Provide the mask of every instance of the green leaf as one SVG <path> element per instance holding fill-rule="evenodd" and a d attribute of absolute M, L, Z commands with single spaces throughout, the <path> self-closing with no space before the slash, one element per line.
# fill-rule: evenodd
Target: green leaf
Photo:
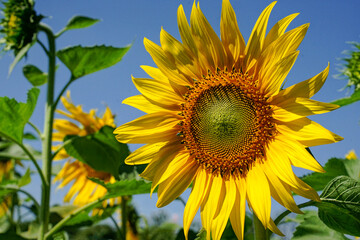
<path fill-rule="evenodd" d="M 103 186 L 107 189 L 108 193 L 106 194 L 107 198 L 111 198 L 123 196 L 142 194 L 150 193 L 151 189 L 151 182 L 144 180 L 140 179 L 124 180 L 118 181 L 114 183 L 105 183 L 102 181 L 98 179 L 92 178 L 89 179 L 93 181 L 95 181 L 94 182 Z"/>
<path fill-rule="evenodd" d="M 20 236 L 26 239 L 36 239 L 38 237 L 40 228 L 40 224 L 35 222 L 33 222 L 28 225 L 28 229 L 27 231 L 18 233 Z"/>
<path fill-rule="evenodd" d="M 31 181 L 30 172 L 30 168 L 28 168 L 24 175 L 18 180 L 18 184 L 17 184 L 19 188 L 20 188 L 30 183 Z"/>
<path fill-rule="evenodd" d="M 89 27 L 94 24 L 100 21 L 99 19 L 95 19 L 84 16 L 73 16 L 75 17 L 71 18 L 65 28 L 67 30 L 77 29 Z"/>
<path fill-rule="evenodd" d="M 178 232 L 176 236 L 175 240 L 185 240 L 184 230 L 182 227 Z M 197 233 L 190 229 L 189 228 L 188 236 L 188 240 L 194 240 L 196 238 L 197 234 Z"/>
<path fill-rule="evenodd" d="M 206 230 L 203 228 L 201 228 L 197 235 L 196 239 L 194 240 L 206 240 Z"/>
<path fill-rule="evenodd" d="M 33 65 L 25 65 L 23 68 L 23 73 L 24 75 L 30 83 L 34 86 L 40 86 L 46 83 L 48 79 L 48 75 L 47 73 L 43 73 L 40 69 Z"/>
<path fill-rule="evenodd" d="M 19 103 L 14 99 L 10 99 L 7 97 L 0 97 L 0 135 L 4 135 L 7 138 L 9 138 L 16 142 L 20 144 L 22 143 L 23 133 L 25 125 L 29 120 L 36 105 L 37 100 L 39 93 L 39 89 L 33 87 L 28 93 L 27 103 Z"/>
<path fill-rule="evenodd" d="M 360 178 L 360 159 L 354 159 L 348 160 L 350 159 L 345 159 L 343 160 L 345 168 L 348 174 L 348 176 L 356 180 L 359 180 Z"/>
<path fill-rule="evenodd" d="M 71 139 L 71 142 L 65 146 L 65 149 L 69 155 L 87 164 L 93 168 L 98 171 L 102 171 L 110 173 L 117 178 L 119 174 L 120 166 L 125 166 L 124 162 L 125 158 L 129 155 L 129 151 L 128 146 L 117 141 L 114 137 L 113 132 L 113 127 L 105 126 L 97 132 L 93 134 L 82 137 L 67 136 L 64 141 Z"/>
<path fill-rule="evenodd" d="M 330 103 L 338 105 L 342 107 L 343 106 L 348 105 L 360 100 L 360 90 L 355 91 L 350 97 L 341 98 L 336 100 Z"/>
<path fill-rule="evenodd" d="M 304 211 L 304 215 L 296 215 L 296 222 L 299 222 L 299 224 L 296 228 L 295 232 L 294 232 L 292 240 L 308 240 L 312 239 L 331 240 L 349 240 L 344 235 L 329 228 L 323 223 L 321 221 L 318 217 L 316 211 Z"/>
<path fill-rule="evenodd" d="M 123 48 L 117 48 L 110 46 L 103 46 L 85 47 L 79 46 L 69 47 L 58 51 L 57 54 L 58 58 L 68 67 L 72 74 L 75 79 L 112 66 L 119 62 L 129 49 L 130 49 L 131 45 Z"/>
<path fill-rule="evenodd" d="M 320 196 L 322 202 L 315 205 L 319 207 L 319 216 L 322 221 L 329 227 L 337 231 L 347 234 L 356 236 L 360 236 L 360 182 L 346 176 L 339 176 L 331 181 L 326 187 Z"/>
<path fill-rule="evenodd" d="M 301 177 L 301 179 L 312 187 L 317 191 L 319 191 L 323 190 L 330 180 L 340 175 L 348 175 L 348 173 L 344 165 L 344 160 L 345 159 L 334 158 L 330 158 L 324 167 L 325 173 L 319 173 L 315 172 L 305 176 Z M 345 160 L 345 161 L 349 161 L 350 160 Z"/>

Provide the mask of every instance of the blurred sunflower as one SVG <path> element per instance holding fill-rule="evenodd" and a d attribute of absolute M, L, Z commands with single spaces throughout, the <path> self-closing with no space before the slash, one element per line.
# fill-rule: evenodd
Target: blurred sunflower
<path fill-rule="evenodd" d="M 151 78 L 133 78 L 133 82 L 142 95 L 133 96 L 125 99 L 124 103 L 144 111 L 148 114 L 121 126 L 114 131 L 119 142 L 127 143 L 147 144 L 131 154 L 126 160 L 126 164 L 149 164 L 140 176 L 152 181 L 152 191 L 158 186 L 158 207 L 163 207 L 178 197 L 194 181 L 191 193 L 184 211 L 184 225 L 185 237 L 196 213 L 200 207 L 202 223 L 207 232 L 207 239 L 220 239 L 229 217 L 237 238 L 243 239 L 243 234 L 246 202 L 265 227 L 278 234 L 282 234 L 270 218 L 271 206 L 271 196 L 288 209 L 297 213 L 301 212 L 294 201 L 292 192 L 316 201 L 320 200 L 316 191 L 299 179 L 292 171 L 292 165 L 320 172 L 324 171 L 320 164 L 305 150 L 308 147 L 340 141 L 342 138 L 307 118 L 308 115 L 324 113 L 336 109 L 337 105 L 319 102 L 310 99 L 322 86 L 328 74 L 329 67 L 317 75 L 307 80 L 284 89 L 281 86 L 299 54 L 298 48 L 310 24 L 306 24 L 286 32 L 287 27 L 297 14 L 290 15 L 281 20 L 266 34 L 268 19 L 275 2 L 271 3 L 260 15 L 246 45 L 238 28 L 236 16 L 229 0 L 223 0 L 220 26 L 221 40 L 217 36 L 200 9 L 199 5 L 193 4 L 189 25 L 182 6 L 178 8 L 178 23 L 182 44 L 163 29 L 160 34 L 161 47 L 145 38 L 143 43 L 158 67 L 141 66 Z"/>
<path fill-rule="evenodd" d="M 59 188 L 63 187 L 74 181 L 69 191 L 64 198 L 64 202 L 68 202 L 75 196 L 73 204 L 81 206 L 94 201 L 105 195 L 107 191 L 103 186 L 99 185 L 88 179 L 88 177 L 100 179 L 106 183 L 110 182 L 111 183 L 115 182 L 115 178 L 109 173 L 95 170 L 88 165 L 75 159 L 68 159 L 60 171 L 54 179 L 54 181 L 61 181 Z M 108 106 L 102 118 L 97 117 L 94 109 L 91 109 L 89 113 L 84 112 L 80 105 L 76 106 L 71 102 L 70 93 L 68 90 L 66 98 L 62 96 L 61 100 L 64 106 L 68 111 L 57 110 L 57 112 L 80 123 L 81 127 L 67 119 L 54 119 L 54 128 L 57 132 L 53 132 L 53 142 L 62 142 L 67 135 L 73 135 L 84 136 L 98 132 L 104 125 L 115 127 L 114 120 L 114 116 Z M 54 160 L 64 159 L 69 157 L 64 148 L 62 148 L 55 157 Z M 113 198 L 108 201 L 103 201 L 103 207 L 107 207 L 108 202 L 111 207 L 117 202 L 120 203 L 120 198 Z M 102 210 L 98 210 L 93 211 L 93 214 L 102 213 Z M 52 147 L 55 152 L 61 145 L 59 145 Z"/>
<path fill-rule="evenodd" d="M 0 20 L 0 25 L 2 28 L 0 32 L 3 36 L 0 42 L 5 45 L 4 50 L 8 51 L 13 49 L 15 55 L 28 44 L 30 44 L 36 40 L 38 29 L 38 25 L 43 16 L 37 15 L 34 9 L 34 2 L 31 0 L 10 0 L 6 2 L 2 2 L 4 6 L 2 10 L 4 17 Z"/>
<path fill-rule="evenodd" d="M 10 178 L 10 175 L 12 171 L 14 168 L 14 164 L 12 160 L 10 159 L 0 159 L 0 182 L 2 182 L 2 181 Z M 12 194 L 7 194 L 9 195 L 2 196 L 0 199 L 0 218 L 6 214 L 8 210 L 11 205 L 12 201 Z M 1 142 L 1 137 L 0 140 Z"/>

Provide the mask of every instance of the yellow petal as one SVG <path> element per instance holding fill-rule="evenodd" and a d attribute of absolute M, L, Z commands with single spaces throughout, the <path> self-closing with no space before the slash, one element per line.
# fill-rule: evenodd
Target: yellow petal
<path fill-rule="evenodd" d="M 148 164 L 155 156 L 159 151 L 166 143 L 164 142 L 160 142 L 158 143 L 148 144 L 139 148 L 133 152 L 125 159 L 125 163 L 129 165 L 135 165 L 144 164 Z"/>
<path fill-rule="evenodd" d="M 237 188 L 234 180 L 231 176 L 230 179 L 225 181 L 225 187 L 226 191 L 224 201 L 222 202 L 222 206 L 220 207 L 220 211 L 217 216 L 213 219 L 212 228 L 211 230 L 213 239 L 216 240 L 220 240 L 222 234 L 227 224 L 229 217 L 234 205 L 237 191 Z"/>
<path fill-rule="evenodd" d="M 154 113 L 148 114 L 125 124 L 115 129 L 114 134 L 117 134 L 116 138 L 119 142 L 126 143 L 150 143 L 161 142 L 165 139 L 173 138 L 180 130 L 179 125 L 177 125 L 179 121 L 179 116 L 174 114 L 170 112 L 158 112 Z"/>
<path fill-rule="evenodd" d="M 311 187 L 296 176 L 295 175 L 295 179 L 296 179 L 298 183 L 298 187 L 294 187 L 290 186 L 290 187 L 292 190 L 294 192 L 299 195 L 312 200 L 320 202 L 320 199 L 316 191 Z"/>
<path fill-rule="evenodd" d="M 166 109 L 162 107 L 152 103 L 146 98 L 142 95 L 134 95 L 136 96 L 132 96 L 125 99 L 122 103 L 136 108 L 146 113 L 153 113 L 161 111 L 166 111 Z"/>
<path fill-rule="evenodd" d="M 291 22 L 298 14 L 299 13 L 294 13 L 296 14 L 292 14 L 282 19 L 275 24 L 266 36 L 265 39 L 263 48 L 266 49 L 266 47 L 270 45 L 271 43 L 277 39 L 282 35 L 283 35 L 286 30 L 288 26 Z"/>
<path fill-rule="evenodd" d="M 252 59 L 257 59 L 262 51 L 265 37 L 268 20 L 271 12 L 276 2 L 272 2 L 269 6 L 265 8 L 259 17 L 248 40 L 245 52 L 246 57 L 245 58 L 245 62 L 246 66 L 248 66 Z"/>
<path fill-rule="evenodd" d="M 334 104 L 321 102 L 306 98 L 302 98 L 298 97 L 299 98 L 291 98 L 284 101 L 273 107 L 274 114 L 273 117 L 278 120 L 286 122 L 295 120 L 304 117 L 311 115 L 320 114 L 324 113 L 329 112 L 338 108 L 339 106 Z"/>
<path fill-rule="evenodd" d="M 144 44 L 146 49 L 149 53 L 160 70 L 167 76 L 169 80 L 184 86 L 189 85 L 190 85 L 186 78 L 179 72 L 174 63 L 171 59 L 169 59 L 165 53 L 162 48 L 146 38 L 144 38 Z"/>
<path fill-rule="evenodd" d="M 191 30 L 194 39 L 198 49 L 200 53 L 204 55 L 204 60 L 207 64 L 208 69 L 213 70 L 213 71 L 217 68 L 224 68 L 226 61 L 226 57 L 223 46 L 220 40 L 203 14 L 201 10 L 199 4 L 196 8 L 195 2 L 194 2 L 190 18 Z"/>
<path fill-rule="evenodd" d="M 297 84 L 291 86 L 281 91 L 276 95 L 273 98 L 272 103 L 276 104 L 288 98 L 297 97 L 310 98 L 321 89 L 328 75 L 329 71 L 329 63 L 328 65 L 322 72 L 311 78 L 307 80 L 301 82 Z"/>
<path fill-rule="evenodd" d="M 183 43 L 194 55 L 196 58 L 198 55 L 198 50 L 194 40 L 192 36 L 191 30 L 185 15 L 182 4 L 180 5 L 178 9 L 177 14 L 178 26 L 181 38 Z"/>
<path fill-rule="evenodd" d="M 209 195 L 201 205 L 201 209 L 200 211 L 202 223 L 207 233 L 207 239 L 210 239 L 210 235 L 211 233 L 213 220 L 215 216 L 219 213 L 222 203 L 226 193 L 225 184 L 221 176 L 213 176 L 212 185 L 209 191 Z"/>
<path fill-rule="evenodd" d="M 79 127 L 75 124 L 67 120 L 63 119 L 55 119 L 54 122 L 53 128 L 58 131 L 65 135 L 76 135 L 81 131 Z"/>
<path fill-rule="evenodd" d="M 289 158 L 292 165 L 313 171 L 320 172 L 325 172 L 325 171 L 322 167 L 310 153 L 306 150 L 304 146 L 299 143 L 299 142 L 292 140 L 289 139 L 285 136 L 280 135 L 277 138 L 279 144 L 282 145 L 282 149 L 287 152 Z"/>
<path fill-rule="evenodd" d="M 270 220 L 271 204 L 271 198 L 269 184 L 267 179 L 261 167 L 254 165 L 251 170 L 247 173 L 246 182 L 247 196 L 249 204 L 258 218 L 266 229 Z"/>
<path fill-rule="evenodd" d="M 296 204 L 291 193 L 290 188 L 286 185 L 288 184 L 283 184 L 281 180 L 276 176 L 270 168 L 266 168 L 268 169 L 263 169 L 268 179 L 270 185 L 270 191 L 273 198 L 289 210 L 293 212 L 301 214 L 302 213 Z"/>
<path fill-rule="evenodd" d="M 173 37 L 163 29 L 161 29 L 160 36 L 160 40 L 163 50 L 167 53 L 172 55 L 175 61 L 175 64 L 179 70 L 185 74 L 191 78 L 189 79 L 201 79 L 202 77 L 197 60 L 192 54 L 192 53 L 185 48 L 178 40 Z"/>
<path fill-rule="evenodd" d="M 268 228 L 274 233 L 278 234 L 279 236 L 283 236 L 283 237 L 285 236 L 278 228 L 275 224 L 271 218 L 269 224 Z"/>
<path fill-rule="evenodd" d="M 183 223 L 184 232 L 185 238 L 187 240 L 188 238 L 188 233 L 191 223 L 193 220 L 200 206 L 207 194 L 212 184 L 212 179 L 206 171 L 200 168 L 199 169 L 197 175 L 196 173 L 196 178 L 193 185 L 192 191 L 189 197 L 186 205 L 184 210 Z"/>
<path fill-rule="evenodd" d="M 161 107 L 165 108 L 169 110 L 178 111 L 180 110 L 180 103 L 184 101 L 183 99 L 176 94 L 170 85 L 166 86 L 162 81 L 157 79 L 137 78 L 133 78 L 133 82 L 137 89 L 152 103 Z"/>
<path fill-rule="evenodd" d="M 308 147 L 326 144 L 337 142 L 342 140 L 343 138 L 337 135 L 326 129 L 319 124 L 307 118 L 301 118 L 294 121 L 283 123 L 279 122 L 277 126 L 277 130 L 282 134 L 296 140 L 305 146 Z"/>
<path fill-rule="evenodd" d="M 198 169 L 198 165 L 196 161 L 194 161 L 190 164 L 182 169 L 178 169 L 180 170 L 173 176 L 169 178 L 159 185 L 158 192 L 158 200 L 156 205 L 157 207 L 161 207 L 165 206 L 174 200 L 180 195 L 188 188 L 192 181 Z"/>
<path fill-rule="evenodd" d="M 233 64 L 239 60 L 241 54 L 244 54 L 245 48 L 245 42 L 241 33 L 238 26 L 236 16 L 234 11 L 229 1 L 230 0 L 224 0 L 222 3 L 221 21 L 220 24 L 221 39 L 228 56 L 232 58 L 229 62 L 229 66 L 227 66 L 232 68 L 232 64 Z"/>
<path fill-rule="evenodd" d="M 299 51 L 297 51 L 283 58 L 276 64 L 271 68 L 267 69 L 267 73 L 266 71 L 263 76 L 260 76 L 261 86 L 261 91 L 267 96 L 271 96 L 277 94 L 280 90 L 280 88 L 284 80 L 288 74 L 296 60 L 297 57 L 299 53 Z"/>
<path fill-rule="evenodd" d="M 146 179 L 147 180 L 153 181 L 156 175 L 156 173 L 159 168 L 166 169 L 166 168 L 167 167 L 163 165 L 168 165 L 170 162 L 184 147 L 180 142 L 176 141 L 169 141 L 171 142 L 167 142 L 164 146 L 159 149 L 158 153 L 155 153 L 155 154 L 151 162 L 141 174 L 140 176 Z"/>
<path fill-rule="evenodd" d="M 235 203 L 233 207 L 232 211 L 230 215 L 230 219 L 232 227 L 238 239 L 243 239 L 244 235 L 244 225 L 245 221 L 246 205 L 246 182 L 241 178 L 240 178 L 236 180 L 235 181 L 237 187 Z"/>

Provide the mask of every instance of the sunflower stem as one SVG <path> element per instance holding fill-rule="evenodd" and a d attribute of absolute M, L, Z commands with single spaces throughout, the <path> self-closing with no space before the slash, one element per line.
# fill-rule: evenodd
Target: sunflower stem
<path fill-rule="evenodd" d="M 122 230 L 122 239 L 126 240 L 127 226 L 127 197 L 121 197 L 121 214 Z"/>
<path fill-rule="evenodd" d="M 267 237 L 266 230 L 263 225 L 262 223 L 258 218 L 254 212 L 253 217 L 253 221 L 255 232 L 255 240 L 263 240 L 268 239 Z"/>
<path fill-rule="evenodd" d="M 51 181 L 51 158 L 52 136 L 52 132 L 54 113 L 53 101 L 54 101 L 55 70 L 56 66 L 56 55 L 55 38 L 53 33 L 51 29 L 46 25 L 39 23 L 39 30 L 44 32 L 46 34 L 48 41 L 48 57 L 49 61 L 48 72 L 47 97 L 45 107 L 44 136 L 44 140 L 42 146 L 42 166 L 43 174 L 45 178 L 45 183 L 43 183 L 42 188 L 41 208 L 40 217 L 40 223 L 39 239 L 41 240 L 45 239 L 45 235 L 48 231 L 49 219 L 50 199 Z"/>

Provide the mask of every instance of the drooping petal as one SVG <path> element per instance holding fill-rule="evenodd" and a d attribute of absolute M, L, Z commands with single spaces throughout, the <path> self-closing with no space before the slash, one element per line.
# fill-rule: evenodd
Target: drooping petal
<path fill-rule="evenodd" d="M 125 163 L 129 165 L 132 165 L 147 164 L 154 159 L 155 155 L 158 154 L 159 150 L 167 143 L 165 142 L 157 142 L 159 143 L 148 144 L 139 148 L 133 152 L 125 159 Z"/>
<path fill-rule="evenodd" d="M 265 228 L 267 228 L 270 220 L 271 204 L 271 196 L 270 191 L 269 184 L 264 172 L 260 166 L 254 165 L 251 170 L 247 173 L 246 182 L 247 199 L 253 210 L 256 215 L 262 223 Z"/>
<path fill-rule="evenodd" d="M 117 140 L 123 143 L 151 143 L 162 142 L 166 139 L 170 139 L 174 137 L 179 131 L 179 126 L 177 125 L 179 121 L 179 116 L 173 113 L 169 112 L 156 112 L 138 118 L 119 127 L 114 130 L 114 134 L 117 134 L 116 137 Z"/>
<path fill-rule="evenodd" d="M 233 64 L 239 60 L 241 54 L 244 54 L 245 48 L 245 42 L 241 33 L 238 26 L 236 16 L 234 11 L 229 1 L 230 0 L 223 0 L 222 5 L 221 20 L 220 25 L 221 39 L 228 57 L 232 57 L 228 61 L 230 69 L 231 69 Z"/>
<path fill-rule="evenodd" d="M 204 200 L 208 193 L 210 188 L 212 187 L 212 179 L 210 175 L 204 170 L 200 168 L 199 168 L 198 172 L 196 175 L 196 179 L 195 179 L 191 194 L 190 195 L 184 210 L 183 222 L 184 234 L 186 239 L 188 239 L 188 233 L 191 223 L 193 220 L 201 204 Z"/>
<path fill-rule="evenodd" d="M 226 193 L 225 184 L 221 176 L 217 175 L 213 176 L 211 189 L 210 187 L 209 192 L 209 194 L 205 201 L 204 200 L 202 204 L 201 205 L 200 213 L 203 226 L 207 232 L 207 239 L 210 239 L 210 236 L 212 228 L 213 220 L 215 217 L 219 212 Z"/>
<path fill-rule="evenodd" d="M 234 180 L 231 176 L 229 180 L 225 180 L 225 197 L 223 201 L 221 206 L 220 211 L 214 218 L 211 227 L 212 225 L 211 233 L 212 231 L 212 239 L 216 240 L 220 240 L 220 239 L 228 221 L 231 212 L 235 203 L 237 188 Z"/>
<path fill-rule="evenodd" d="M 169 178 L 160 184 L 158 190 L 158 200 L 156 205 L 157 207 L 161 207 L 165 206 L 174 200 L 186 190 L 192 182 L 199 167 L 195 160 L 192 163 L 185 167 L 181 169 L 173 176 Z"/>
<path fill-rule="evenodd" d="M 230 215 L 230 219 L 232 227 L 238 239 L 243 239 L 244 235 L 245 214 L 246 212 L 246 183 L 244 179 L 240 178 L 235 180 L 235 183 L 237 187 L 236 196 L 235 202 L 231 213 Z"/>
<path fill-rule="evenodd" d="M 294 192 L 299 195 L 312 200 L 320 202 L 320 198 L 316 191 L 311 187 L 296 176 L 295 177 L 295 178 L 298 184 L 297 185 L 299 186 L 295 187 L 290 186 L 290 187 L 292 190 Z"/>

